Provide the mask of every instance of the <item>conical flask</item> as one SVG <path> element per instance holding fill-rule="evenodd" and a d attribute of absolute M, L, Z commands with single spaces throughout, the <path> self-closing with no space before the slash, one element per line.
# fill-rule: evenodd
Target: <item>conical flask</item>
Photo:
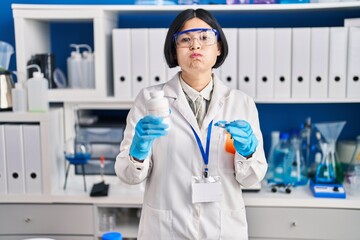
<path fill-rule="evenodd" d="M 340 166 L 337 162 L 337 156 L 335 152 L 335 148 L 337 140 L 343 128 L 346 123 L 344 120 L 340 122 L 320 123 L 315 124 L 315 127 L 318 129 L 324 140 L 319 142 L 321 149 L 323 153 L 323 157 L 321 163 L 320 163 L 316 172 L 315 181 L 318 183 L 335 183 L 337 179 L 339 182 L 343 182 L 343 173 L 341 170 Z"/>

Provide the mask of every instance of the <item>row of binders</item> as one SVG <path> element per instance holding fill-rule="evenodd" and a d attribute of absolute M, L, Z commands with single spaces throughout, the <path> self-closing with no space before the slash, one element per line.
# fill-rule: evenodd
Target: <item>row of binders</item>
<path fill-rule="evenodd" d="M 0 195 L 11 194 L 43 194 L 42 181 L 42 175 L 40 131 L 40 124 L 4 124 L 0 123 Z"/>
<path fill-rule="evenodd" d="M 229 47 L 229 54 L 224 64 L 218 69 L 214 69 L 214 73 L 218 75 L 230 88 L 237 88 L 258 99 L 301 99 L 305 98 L 322 99 L 360 99 L 360 28 L 354 27 L 320 27 L 318 28 L 223 28 Z M 123 100 L 132 100 L 142 88 L 164 82 L 170 79 L 180 68 L 168 69 L 164 59 L 163 48 L 167 29 L 113 29 L 114 94 L 116 98 Z"/>

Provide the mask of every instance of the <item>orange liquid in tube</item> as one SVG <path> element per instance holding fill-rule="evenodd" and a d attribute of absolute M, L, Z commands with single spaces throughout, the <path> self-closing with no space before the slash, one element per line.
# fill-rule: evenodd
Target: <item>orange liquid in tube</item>
<path fill-rule="evenodd" d="M 235 154 L 235 148 L 233 142 L 234 141 L 231 137 L 230 133 L 226 132 L 225 150 L 225 151 L 230 153 Z"/>

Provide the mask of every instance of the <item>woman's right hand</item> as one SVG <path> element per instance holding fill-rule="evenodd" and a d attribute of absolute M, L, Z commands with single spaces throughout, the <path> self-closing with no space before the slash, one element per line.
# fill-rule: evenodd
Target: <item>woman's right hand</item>
<path fill-rule="evenodd" d="M 130 149 L 130 155 L 137 160 L 142 161 L 148 156 L 151 150 L 152 144 L 155 139 L 163 136 L 167 135 L 168 131 L 169 125 L 163 122 L 163 118 L 150 115 L 148 115 L 138 121 L 135 128 L 135 132 L 132 143 Z"/>

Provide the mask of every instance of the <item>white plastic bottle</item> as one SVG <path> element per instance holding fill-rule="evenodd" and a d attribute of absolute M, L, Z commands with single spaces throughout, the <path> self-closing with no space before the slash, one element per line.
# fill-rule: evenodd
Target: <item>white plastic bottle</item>
<path fill-rule="evenodd" d="M 84 86 L 84 80 L 82 66 L 82 59 L 80 51 L 79 45 L 75 44 L 70 44 L 70 47 L 72 47 L 76 49 L 76 51 L 72 51 L 70 57 L 68 57 L 67 61 L 68 81 L 68 86 L 71 88 L 83 88 Z"/>
<path fill-rule="evenodd" d="M 27 84 L 28 106 L 28 111 L 31 112 L 47 112 L 49 108 L 48 95 L 48 80 L 44 78 L 44 76 L 41 72 L 40 67 L 37 65 L 29 65 L 28 68 L 33 67 L 37 67 L 38 71 L 33 73 L 33 78 L 28 79 Z"/>
<path fill-rule="evenodd" d="M 169 124 L 170 127 L 170 121 L 169 114 L 170 114 L 168 101 L 164 96 L 164 91 L 162 90 L 158 90 L 160 91 L 156 91 L 150 92 L 150 97 L 151 97 L 146 103 L 147 110 L 149 115 L 153 115 L 158 117 L 162 117 L 164 119 L 163 122 Z"/>
<path fill-rule="evenodd" d="M 13 112 L 27 112 L 27 95 L 26 90 L 21 82 L 17 82 L 16 84 L 15 82 L 15 88 L 12 89 L 12 96 Z"/>
<path fill-rule="evenodd" d="M 84 86 L 82 87 L 87 88 L 94 89 L 95 87 L 95 80 L 94 61 L 94 55 L 90 46 L 86 44 L 81 44 L 77 46 L 81 47 L 79 48 L 83 47 L 87 49 L 87 50 L 82 52 L 82 68 L 83 74 Z"/>

